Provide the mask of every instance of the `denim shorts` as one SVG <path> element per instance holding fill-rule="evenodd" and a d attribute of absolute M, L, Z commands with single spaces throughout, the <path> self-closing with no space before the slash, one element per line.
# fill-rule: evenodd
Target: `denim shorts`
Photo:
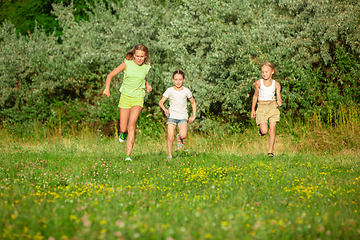
<path fill-rule="evenodd" d="M 186 125 L 188 122 L 188 120 L 186 119 L 179 119 L 167 118 L 167 124 L 172 124 L 177 125 L 185 123 Z"/>

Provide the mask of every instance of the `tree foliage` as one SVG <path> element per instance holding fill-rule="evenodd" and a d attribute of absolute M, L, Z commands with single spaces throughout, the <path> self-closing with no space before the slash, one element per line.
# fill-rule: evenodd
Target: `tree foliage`
<path fill-rule="evenodd" d="M 67 0 L 21 0 L 0 0 L 0 23 L 2 23 L 6 20 L 11 21 L 16 27 L 17 33 L 24 34 L 32 33 L 34 31 L 36 24 L 41 26 L 47 34 L 51 34 L 55 29 L 57 37 L 61 35 L 62 31 L 55 17 L 52 13 L 52 4 L 62 4 L 67 6 L 73 1 Z M 87 16 L 85 12 L 89 5 L 93 4 L 94 0 L 75 0 L 73 4 L 74 4 L 75 8 L 73 13 L 76 20 L 87 20 Z"/>
<path fill-rule="evenodd" d="M 203 119 L 212 116 L 223 116 L 229 120 L 245 122 L 249 115 L 253 91 L 253 84 L 260 76 L 260 66 L 265 61 L 272 61 L 276 66 L 276 79 L 282 86 L 283 109 L 285 113 L 305 118 L 319 110 L 329 114 L 342 104 L 360 104 L 359 77 L 360 29 L 359 25 L 360 5 L 357 1 L 317 0 L 294 1 L 290 0 L 207 0 L 189 1 L 125 0 L 117 2 L 106 0 L 87 4 L 83 11 L 85 17 L 81 19 L 76 17 L 74 4 L 52 4 L 53 13 L 62 31 L 61 36 L 55 32 L 51 34 L 38 24 L 29 35 L 18 34 L 12 22 L 5 21 L 0 30 L 0 117 L 11 122 L 22 122 L 36 119 L 45 122 L 52 118 L 65 117 L 68 122 L 93 121 L 100 119 L 104 122 L 117 120 L 118 110 L 114 106 L 118 99 L 119 82 L 121 75 L 112 84 L 112 96 L 108 100 L 101 96 L 107 74 L 122 62 L 126 53 L 136 44 L 143 43 L 149 47 L 152 67 L 148 80 L 153 86 L 154 92 L 147 96 L 146 107 L 154 107 L 167 87 L 171 86 L 171 73 L 178 69 L 184 70 L 186 75 L 185 85 L 192 90 L 198 105 L 199 112 Z"/>

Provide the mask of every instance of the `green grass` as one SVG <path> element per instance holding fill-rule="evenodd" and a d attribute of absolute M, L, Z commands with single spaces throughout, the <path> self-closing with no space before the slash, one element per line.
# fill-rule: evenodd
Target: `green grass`
<path fill-rule="evenodd" d="M 209 239 L 360 239 L 360 219 L 358 211 L 360 202 L 360 160 L 357 154 L 345 155 L 300 153 L 293 146 L 293 140 L 279 136 L 276 156 L 272 158 L 265 157 L 267 140 L 254 135 L 222 136 L 215 138 L 190 135 L 186 142 L 188 151 L 175 152 L 173 161 L 166 163 L 165 141 L 161 139 L 156 141 L 139 134 L 134 150 L 132 163 L 124 162 L 125 145 L 120 145 L 116 139 L 83 134 L 67 138 L 57 136 L 41 140 L 15 139 L 6 134 L 2 136 L 0 151 L 0 238 L 5 239 Z"/>

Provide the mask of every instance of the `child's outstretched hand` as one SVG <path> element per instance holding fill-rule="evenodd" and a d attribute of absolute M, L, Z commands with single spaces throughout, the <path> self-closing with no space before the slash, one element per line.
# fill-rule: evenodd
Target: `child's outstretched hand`
<path fill-rule="evenodd" d="M 251 111 L 251 118 L 254 119 L 255 117 L 255 111 Z"/>
<path fill-rule="evenodd" d="M 165 108 L 164 112 L 165 116 L 168 116 L 169 114 L 169 110 Z"/>
<path fill-rule="evenodd" d="M 105 89 L 103 92 L 103 95 L 107 97 L 111 96 L 110 95 L 110 90 L 109 89 Z"/>
<path fill-rule="evenodd" d="M 188 121 L 189 123 L 193 123 L 196 117 L 195 116 L 191 116 L 193 117 L 190 117 Z"/>
<path fill-rule="evenodd" d="M 146 88 L 146 89 L 149 94 L 152 90 L 152 86 L 151 85 L 147 85 Z"/>

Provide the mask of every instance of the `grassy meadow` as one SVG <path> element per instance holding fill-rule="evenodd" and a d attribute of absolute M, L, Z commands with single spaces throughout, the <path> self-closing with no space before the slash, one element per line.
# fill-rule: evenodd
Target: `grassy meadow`
<path fill-rule="evenodd" d="M 360 239 L 360 184 L 359 133 L 358 125 L 327 128 L 319 125 L 290 125 L 285 122 L 278 130 L 273 159 L 266 156 L 268 137 L 260 137 L 254 128 L 230 135 L 203 135 L 191 131 L 185 142 L 185 150 L 174 152 L 173 161 L 166 161 L 165 135 L 158 138 L 151 138 L 138 131 L 133 154 L 133 162 L 124 162 L 125 146 L 117 141 L 116 136 L 108 137 L 86 130 L 67 135 L 53 134 L 43 137 L 18 138 L 1 128 L 0 138 L 0 239 L 163 239 L 167 240 L 184 239 Z"/>

